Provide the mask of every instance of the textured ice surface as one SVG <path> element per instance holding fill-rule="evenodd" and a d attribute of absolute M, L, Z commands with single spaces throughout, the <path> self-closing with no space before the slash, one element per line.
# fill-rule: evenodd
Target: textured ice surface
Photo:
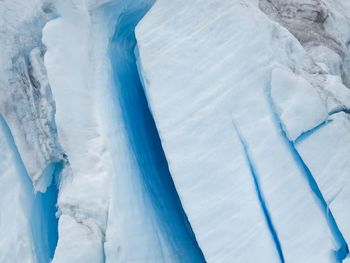
<path fill-rule="evenodd" d="M 213 0 L 209 1 L 163 0 L 1 0 L 0 5 L 0 189 L 0 262 L 59 263 L 73 262 L 146 263 L 162 262 L 191 263 L 271 262 L 312 263 L 349 261 L 347 245 L 350 241 L 349 187 L 350 121 L 350 73 L 350 5 L 347 0 Z"/>
<path fill-rule="evenodd" d="M 2 195 L 0 201 L 0 207 L 1 211 L 0 216 L 1 220 L 0 229 L 0 233 L 2 237 L 0 240 L 0 262 L 15 262 L 19 260 L 30 262 L 34 262 L 35 256 L 32 250 L 33 242 L 31 238 L 30 222 L 28 220 L 31 206 L 32 198 L 28 198 L 31 194 L 31 186 L 28 178 L 25 178 L 25 169 L 18 156 L 17 150 L 15 146 L 8 127 L 2 116 L 0 116 L 0 145 L 1 149 L 0 156 L 0 186 Z M 7 190 L 11 187 L 11 191 Z"/>
<path fill-rule="evenodd" d="M 297 147 L 303 158 L 313 174 L 315 174 L 315 178 L 326 200 L 330 210 L 332 211 L 337 222 L 347 242 L 350 243 L 350 232 L 348 224 L 350 220 L 350 213 L 348 207 L 350 195 L 348 169 L 349 164 L 347 157 L 350 152 L 349 144 L 350 136 L 350 121 L 347 114 L 341 112 L 330 116 L 328 123 L 300 142 Z"/>
<path fill-rule="evenodd" d="M 44 49 L 41 43 L 41 30 L 45 23 L 53 14 L 46 4 L 38 0 L 22 1 L 18 0 L 0 1 L 0 35 L 2 51 L 0 55 L 0 113 L 8 120 L 8 124 L 11 128 L 17 146 L 27 170 L 37 190 L 45 192 L 46 188 L 51 182 L 52 176 L 42 172 L 51 164 L 63 160 L 62 151 L 58 143 L 54 118 L 55 108 L 43 61 L 43 55 Z"/>
<path fill-rule="evenodd" d="M 122 5 L 118 0 L 92 10 L 83 1 L 67 2 L 57 4 L 60 17 L 49 22 L 45 27 L 43 40 L 47 48 L 45 63 L 57 107 L 57 123 L 60 140 L 69 158 L 69 167 L 63 172 L 60 193 L 58 202 L 61 215 L 59 226 L 60 237 L 56 252 L 54 262 L 100 262 L 102 258 L 107 262 L 200 262 L 204 261 L 182 208 L 172 181 L 153 120 L 149 111 L 137 70 L 134 49 L 136 42 L 134 36 L 134 27 L 151 5 L 150 1 L 126 2 Z"/>
<path fill-rule="evenodd" d="M 322 100 L 313 86 L 304 79 L 294 74 L 288 70 L 282 70 L 277 68 L 272 71 L 271 78 L 271 91 L 272 99 L 275 101 L 278 112 L 289 137 L 293 141 L 298 138 L 301 134 L 324 122 L 328 116 L 327 109 L 325 108 Z"/>
<path fill-rule="evenodd" d="M 57 241 L 57 221 L 55 216 L 57 192 L 56 185 L 54 184 L 48 188 L 45 194 L 39 193 L 35 193 L 31 182 L 15 143 L 11 132 L 4 118 L 0 115 L 0 185 L 2 196 L 0 200 L 0 234 L 2 237 L 0 240 L 0 262 L 37 262 L 41 263 L 48 262 L 53 256 Z"/>
<path fill-rule="evenodd" d="M 329 228 L 327 216 L 323 214 L 318 198 L 309 182 L 309 176 L 281 127 L 287 127 L 289 136 L 293 138 L 327 118 L 327 112 L 317 94 L 323 85 L 307 84 L 310 78 L 319 83 L 317 75 L 319 68 L 295 38 L 283 28 L 269 19 L 254 6 L 243 2 L 215 1 L 210 3 L 182 1 L 170 4 L 165 0 L 157 2 L 138 27 L 137 32 L 141 69 L 149 102 L 156 122 L 174 181 L 202 251 L 209 262 L 227 262 L 229 258 L 239 258 L 239 262 L 271 262 L 276 259 L 271 252 L 266 253 L 269 243 L 267 225 L 259 215 L 246 210 L 258 211 L 252 205 L 257 198 L 246 171 L 248 165 L 241 161 L 243 155 L 232 122 L 236 124 L 245 140 L 252 162 L 259 177 L 260 187 L 281 245 L 286 262 L 332 262 L 335 256 L 332 250 L 338 250 L 343 243 L 335 242 L 337 237 Z M 276 118 L 275 107 L 268 93 L 271 88 L 281 106 L 286 102 L 281 117 Z M 294 102 L 303 107 L 302 113 L 290 108 Z M 317 109 L 312 115 L 303 112 Z M 260 220 L 260 229 L 255 228 Z M 254 243 L 262 249 L 252 247 Z M 174 14 L 173 9 L 179 10 Z"/>

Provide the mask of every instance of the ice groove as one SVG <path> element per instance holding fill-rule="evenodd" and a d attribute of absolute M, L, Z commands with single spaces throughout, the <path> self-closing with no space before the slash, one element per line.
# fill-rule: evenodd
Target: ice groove
<path fill-rule="evenodd" d="M 309 130 L 304 132 L 297 137 L 294 141 L 294 144 L 300 143 L 302 141 L 306 139 L 311 135 L 316 132 L 320 129 L 332 122 L 332 120 L 328 120 L 327 118 L 327 120 L 321 123 L 313 128 Z"/>
<path fill-rule="evenodd" d="M 279 239 L 278 234 L 274 226 L 271 216 L 267 207 L 265 199 L 260 186 L 258 172 L 257 174 L 253 160 L 251 159 L 251 155 L 249 151 L 249 147 L 247 143 L 243 137 L 240 131 L 234 121 L 232 121 L 234 127 L 243 149 L 245 158 L 248 164 L 250 172 L 252 176 L 254 183 L 255 188 L 261 208 L 263 212 L 266 222 L 267 225 L 271 234 L 277 252 L 281 263 L 284 263 L 285 261 L 283 253 L 281 244 Z"/>

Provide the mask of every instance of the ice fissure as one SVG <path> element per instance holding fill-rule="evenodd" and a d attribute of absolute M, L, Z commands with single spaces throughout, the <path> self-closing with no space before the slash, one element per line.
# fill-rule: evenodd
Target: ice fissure
<path fill-rule="evenodd" d="M 246 142 L 235 122 L 233 121 L 233 125 L 236 133 L 242 146 L 244 152 L 245 158 L 248 164 L 249 168 L 254 184 L 258 199 L 266 221 L 266 223 L 271 234 L 273 240 L 281 263 L 284 263 L 285 261 L 281 244 L 276 230 L 274 225 L 268 208 L 263 194 L 260 186 L 259 177 L 249 151 L 249 147 Z"/>
<path fill-rule="evenodd" d="M 163 256 L 163 261 L 180 262 L 206 262 L 198 245 L 190 224 L 183 209 L 169 170 L 167 162 L 153 117 L 150 111 L 142 84 L 143 80 L 138 71 L 136 58 L 137 44 L 134 31 L 137 24 L 154 2 L 145 0 L 135 7 L 132 3 L 126 4 L 125 11 L 118 17 L 114 33 L 110 41 L 109 53 L 113 70 L 114 91 L 122 114 L 122 121 L 125 128 L 127 140 L 137 167 L 140 184 L 146 199 L 149 199 L 155 215 L 154 223 L 159 229 L 159 241 L 161 246 L 170 247 L 165 249 Z"/>
<path fill-rule="evenodd" d="M 78 263 L 153 263 L 300 262 L 316 263 L 349 262 L 350 216 L 348 205 L 350 198 L 350 162 L 346 159 L 350 152 L 350 97 L 349 82 L 350 4 L 345 0 L 218 0 L 202 1 L 175 0 L 0 0 L 0 116 L 0 262 L 55 263 L 73 262 Z"/>
<path fill-rule="evenodd" d="M 328 118 L 331 116 L 342 112 L 348 114 L 350 113 L 350 110 L 346 109 L 337 109 L 339 110 L 334 110 L 330 112 L 328 117 L 326 120 L 309 130 L 304 132 L 297 137 L 294 141 L 294 144 L 297 144 L 306 139 L 311 135 L 316 132 L 320 129 L 329 124 L 334 120 Z"/>
<path fill-rule="evenodd" d="M 350 109 L 339 109 L 337 110 L 332 111 L 331 110 L 330 115 L 332 115 L 343 112 L 347 114 L 350 114 Z"/>
<path fill-rule="evenodd" d="M 335 257 L 338 262 L 342 262 L 348 256 L 349 252 L 348 245 L 343 236 L 331 211 L 310 170 L 299 153 L 296 147 L 294 142 L 290 140 L 284 128 L 276 107 L 271 94 L 271 85 L 272 84 L 268 83 L 265 90 L 266 96 L 271 112 L 273 118 L 275 122 L 277 128 L 280 132 L 281 136 L 298 166 L 304 175 L 313 193 L 317 199 L 319 203 L 321 209 L 326 219 L 335 242 L 337 243 L 338 248 L 335 252 Z"/>
<path fill-rule="evenodd" d="M 25 199 L 19 202 L 25 202 L 21 205 L 27 206 L 25 211 L 23 212 L 28 221 L 32 245 L 34 254 L 35 262 L 42 263 L 47 263 L 53 258 L 58 238 L 56 211 L 56 206 L 58 191 L 58 187 L 55 179 L 50 184 L 45 193 L 35 192 L 31 181 L 18 150 L 10 129 L 2 115 L 0 113 L 0 143 L 2 151 L 4 151 L 7 156 L 11 156 L 13 160 L 13 165 L 17 167 L 15 175 L 17 182 L 20 186 L 24 194 L 23 197 Z M 58 178 L 60 172 L 63 164 L 59 162 L 51 164 L 51 167 L 46 172 L 51 174 L 53 178 Z M 1 174 L 6 174 L 6 169 L 1 171 Z"/>
<path fill-rule="evenodd" d="M 304 132 L 297 137 L 294 141 L 294 144 L 296 144 L 302 141 L 307 138 L 315 132 L 316 132 L 323 127 L 329 123 L 333 121 L 331 120 L 326 120 L 315 127 L 305 132 Z"/>

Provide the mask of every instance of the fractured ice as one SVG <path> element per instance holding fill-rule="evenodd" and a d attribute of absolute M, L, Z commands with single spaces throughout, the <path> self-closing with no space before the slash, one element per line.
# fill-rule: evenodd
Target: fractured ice
<path fill-rule="evenodd" d="M 350 5 L 347 0 L 91 0 L 1 0 L 0 5 L 0 188 L 0 262 L 57 263 L 75 262 L 142 263 L 258 262 L 325 263 L 349 261 L 350 223 L 350 116 Z"/>

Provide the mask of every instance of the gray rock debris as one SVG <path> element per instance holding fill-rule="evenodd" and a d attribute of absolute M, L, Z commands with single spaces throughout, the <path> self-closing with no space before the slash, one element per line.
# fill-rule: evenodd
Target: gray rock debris
<path fill-rule="evenodd" d="M 334 8 L 335 2 L 333 1 L 328 2 L 320 0 L 260 0 L 259 5 L 260 9 L 271 18 L 284 27 L 296 37 L 309 53 L 316 63 L 322 63 L 329 60 L 334 62 L 339 60 L 339 65 L 332 64 L 326 73 L 339 75 L 342 79 L 344 85 L 350 88 L 350 55 L 348 45 L 350 38 L 350 20 Z"/>

